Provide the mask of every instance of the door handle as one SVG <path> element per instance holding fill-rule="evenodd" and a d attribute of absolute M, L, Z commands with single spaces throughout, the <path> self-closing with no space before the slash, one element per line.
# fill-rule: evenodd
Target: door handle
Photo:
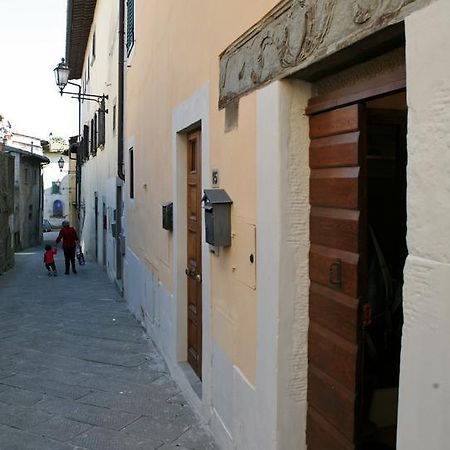
<path fill-rule="evenodd" d="M 197 282 L 201 282 L 202 281 L 202 277 L 201 275 L 197 273 L 195 277 L 197 281 Z"/>
<path fill-rule="evenodd" d="M 190 268 L 186 268 L 185 270 L 185 274 L 188 276 L 192 277 L 194 274 L 194 270 L 193 272 Z"/>
<path fill-rule="evenodd" d="M 342 287 L 342 260 L 338 258 L 330 265 L 329 272 L 329 283 L 334 286 L 338 288 Z"/>

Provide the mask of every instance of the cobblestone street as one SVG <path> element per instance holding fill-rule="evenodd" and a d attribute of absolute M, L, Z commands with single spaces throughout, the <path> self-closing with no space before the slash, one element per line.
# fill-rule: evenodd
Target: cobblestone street
<path fill-rule="evenodd" d="M 17 255 L 15 268 L 0 277 L 0 450 L 69 450 L 79 449 L 102 450 L 154 449 L 167 450 L 206 450 L 217 449 L 208 433 L 187 404 L 168 374 L 165 364 L 152 342 L 145 338 L 143 330 L 128 311 L 126 305 L 104 273 L 96 264 L 88 263 L 79 269 L 77 275 L 64 276 L 62 250 L 57 254 L 58 277 L 48 277 L 42 262 L 42 248 L 25 251 Z M 47 233 L 47 237 L 55 237 L 54 233 Z"/>

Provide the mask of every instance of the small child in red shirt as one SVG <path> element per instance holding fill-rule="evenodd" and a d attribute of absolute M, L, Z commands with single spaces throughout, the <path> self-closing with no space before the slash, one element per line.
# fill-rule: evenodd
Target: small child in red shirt
<path fill-rule="evenodd" d="M 57 252 L 57 249 L 47 244 L 45 247 L 44 258 L 44 263 L 46 268 L 48 272 L 49 277 L 53 276 L 57 276 L 56 264 L 55 263 L 54 256 Z"/>

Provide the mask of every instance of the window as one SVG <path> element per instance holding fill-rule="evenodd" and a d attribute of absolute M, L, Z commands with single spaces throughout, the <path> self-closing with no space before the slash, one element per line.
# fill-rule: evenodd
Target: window
<path fill-rule="evenodd" d="M 129 191 L 130 199 L 134 199 L 135 198 L 134 185 L 134 149 L 130 147 L 129 152 L 129 171 L 130 189 Z"/>
<path fill-rule="evenodd" d="M 96 112 L 94 116 L 94 153 L 96 154 L 98 146 L 98 113 Z"/>
<path fill-rule="evenodd" d="M 103 99 L 98 110 L 98 146 L 105 145 L 105 103 Z"/>
<path fill-rule="evenodd" d="M 97 143 L 97 115 L 96 113 L 92 119 L 91 118 L 90 138 L 90 153 L 94 156 L 96 155 L 98 146 Z"/>
<path fill-rule="evenodd" d="M 130 56 L 132 49 L 134 45 L 134 37 L 135 39 L 134 33 L 135 29 L 134 20 L 134 0 L 127 0 L 126 23 L 126 42 L 127 56 Z"/>
<path fill-rule="evenodd" d="M 92 58 L 91 63 L 92 65 L 94 61 L 96 56 L 96 33 L 94 30 L 92 41 Z"/>
<path fill-rule="evenodd" d="M 83 132 L 83 160 L 85 161 L 89 159 L 89 140 L 90 134 L 89 127 L 88 125 L 84 125 Z"/>
<path fill-rule="evenodd" d="M 59 181 L 56 181 L 52 182 L 52 194 L 60 194 L 60 183 Z"/>

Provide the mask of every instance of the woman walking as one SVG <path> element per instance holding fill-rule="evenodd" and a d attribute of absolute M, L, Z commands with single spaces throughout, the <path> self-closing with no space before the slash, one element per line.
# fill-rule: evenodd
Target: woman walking
<path fill-rule="evenodd" d="M 69 221 L 65 220 L 62 223 L 63 227 L 60 232 L 56 240 L 57 245 L 62 239 L 63 245 L 62 243 L 64 253 L 65 261 L 65 274 L 69 276 L 70 264 L 72 267 L 72 271 L 75 275 L 77 273 L 75 263 L 75 258 L 76 244 L 79 239 L 75 228 L 71 227 Z"/>

